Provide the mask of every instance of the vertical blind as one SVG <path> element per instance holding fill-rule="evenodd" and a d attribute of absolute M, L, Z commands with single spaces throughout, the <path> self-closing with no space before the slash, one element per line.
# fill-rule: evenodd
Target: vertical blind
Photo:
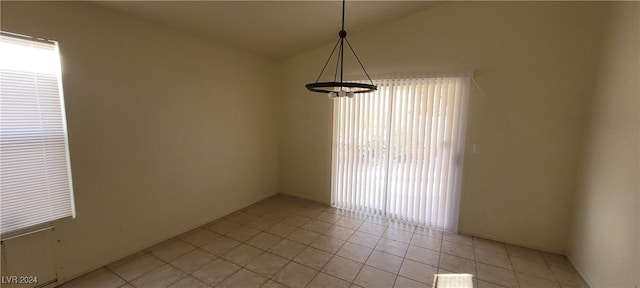
<path fill-rule="evenodd" d="M 383 215 L 407 222 L 457 232 L 459 200 L 465 132 L 466 116 L 470 78 L 427 78 L 423 79 L 401 79 L 377 81 L 378 91 L 352 98 L 342 97 L 334 100 L 332 166 L 332 204 L 338 208 Z"/>
<path fill-rule="evenodd" d="M 75 213 L 74 208 L 65 116 L 61 82 L 61 68 L 58 48 L 56 43 L 26 37 L 9 35 L 3 32 L 0 36 L 0 203 L 1 223 L 0 232 L 3 238 L 62 218 L 73 217 Z"/>

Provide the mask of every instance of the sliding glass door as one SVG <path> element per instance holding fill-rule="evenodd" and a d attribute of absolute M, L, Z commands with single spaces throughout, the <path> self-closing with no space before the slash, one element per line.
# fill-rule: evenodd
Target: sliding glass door
<path fill-rule="evenodd" d="M 469 78 L 424 78 L 420 79 L 398 79 L 377 81 L 378 91 L 352 98 L 338 98 L 334 100 L 332 170 L 332 201 L 334 206 L 346 209 L 383 215 L 407 222 L 452 231 L 457 231 L 457 223 L 467 107 L 469 90 Z"/>

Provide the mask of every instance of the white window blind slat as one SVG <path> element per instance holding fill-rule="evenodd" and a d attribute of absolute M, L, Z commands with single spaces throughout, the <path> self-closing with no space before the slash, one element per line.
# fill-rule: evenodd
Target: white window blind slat
<path fill-rule="evenodd" d="M 61 85 L 61 67 L 57 43 L 14 36 L 3 33 L 0 36 L 0 215 L 0 233 L 3 239 L 37 226 L 65 218 L 75 216 L 64 106 Z"/>
<path fill-rule="evenodd" d="M 398 220 L 453 231 L 457 231 L 457 219 L 464 139 L 469 78 L 428 78 L 420 79 L 377 80 L 378 90 L 366 95 L 358 95 L 353 98 L 334 98 L 334 109 L 332 165 L 332 202 L 335 207 L 389 216 Z"/>

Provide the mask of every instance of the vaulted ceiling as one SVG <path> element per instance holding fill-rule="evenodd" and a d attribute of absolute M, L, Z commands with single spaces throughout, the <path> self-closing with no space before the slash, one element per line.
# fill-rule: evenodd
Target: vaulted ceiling
<path fill-rule="evenodd" d="M 98 5 L 114 9 L 157 24 L 198 36 L 208 38 L 221 44 L 273 59 L 281 59 L 337 40 L 337 34 L 340 29 L 341 9 L 341 1 L 323 1 L 96 1 Z M 433 1 L 346 1 L 346 30 L 352 34 L 410 15 L 439 4 Z"/>

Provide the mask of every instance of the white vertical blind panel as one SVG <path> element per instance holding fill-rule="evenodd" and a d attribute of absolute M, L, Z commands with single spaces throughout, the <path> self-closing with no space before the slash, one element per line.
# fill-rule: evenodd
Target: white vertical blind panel
<path fill-rule="evenodd" d="M 353 99 L 342 97 L 334 100 L 334 107 L 332 202 L 336 207 L 388 216 L 407 222 L 453 231 L 457 230 L 459 199 L 468 94 L 469 78 L 428 78 L 424 79 L 398 79 L 377 81 L 378 90 L 365 95 L 356 95 Z"/>
<path fill-rule="evenodd" d="M 66 126 L 60 76 L 60 62 L 57 44 L 1 35 L 0 40 L 0 209 L 0 233 L 4 236 L 63 218 L 74 216 L 74 211 Z"/>

